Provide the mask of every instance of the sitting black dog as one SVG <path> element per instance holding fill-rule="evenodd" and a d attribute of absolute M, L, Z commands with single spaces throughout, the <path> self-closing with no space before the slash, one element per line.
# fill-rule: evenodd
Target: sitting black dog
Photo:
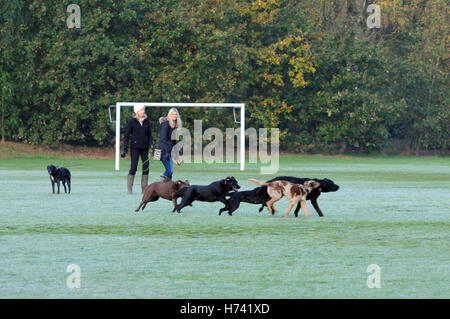
<path fill-rule="evenodd" d="M 307 195 L 306 200 L 310 200 L 313 206 L 320 217 L 323 217 L 323 214 L 319 207 L 317 203 L 317 198 L 320 196 L 321 192 L 334 192 L 338 190 L 339 186 L 329 179 L 321 179 L 299 178 L 287 176 L 281 176 L 270 180 L 268 182 L 279 180 L 283 180 L 298 184 L 302 184 L 306 181 L 313 180 L 320 183 L 319 187 L 314 189 Z M 295 210 L 295 217 L 298 217 L 298 213 L 301 207 L 299 202 Z M 265 206 L 263 205 L 261 209 Z"/>
<path fill-rule="evenodd" d="M 226 204 L 226 200 L 224 196 L 226 194 L 233 190 L 236 191 L 240 188 L 237 181 L 234 177 L 226 177 L 228 178 L 218 181 L 217 181 L 205 186 L 194 185 L 182 188 L 176 192 L 173 196 L 175 200 L 179 197 L 183 197 L 181 201 L 173 210 L 173 212 L 177 211 L 179 213 L 182 208 L 191 204 L 194 200 L 210 202 L 220 201 Z"/>
<path fill-rule="evenodd" d="M 54 195 L 55 191 L 55 183 L 57 184 L 58 188 L 57 192 L 59 195 L 60 191 L 60 183 L 61 181 L 64 187 L 65 193 L 67 193 L 66 184 L 67 181 L 68 189 L 68 193 L 72 192 L 71 191 L 71 175 L 70 171 L 66 168 L 62 167 L 57 167 L 53 165 L 48 165 L 47 168 L 48 174 L 50 175 L 50 179 L 52 184 L 52 190 Z"/>
<path fill-rule="evenodd" d="M 266 207 L 266 202 L 272 198 L 268 194 L 266 185 L 262 187 L 258 187 L 248 191 L 233 192 L 223 195 L 230 198 L 226 200 L 224 208 L 220 209 L 219 214 L 220 216 L 224 211 L 228 211 L 228 213 L 231 217 L 233 212 L 239 208 L 241 202 L 245 202 L 255 204 L 263 204 L 259 210 L 260 213 L 265 205 Z"/>

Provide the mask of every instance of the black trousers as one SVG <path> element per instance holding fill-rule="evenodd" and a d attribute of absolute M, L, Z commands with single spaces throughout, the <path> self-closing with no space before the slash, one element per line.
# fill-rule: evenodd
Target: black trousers
<path fill-rule="evenodd" d="M 134 175 L 136 174 L 139 158 L 140 156 L 143 164 L 142 169 L 143 169 L 142 174 L 144 175 L 148 175 L 149 173 L 149 161 L 148 156 L 149 148 L 141 149 L 131 148 L 131 167 L 129 173 L 129 175 Z"/>

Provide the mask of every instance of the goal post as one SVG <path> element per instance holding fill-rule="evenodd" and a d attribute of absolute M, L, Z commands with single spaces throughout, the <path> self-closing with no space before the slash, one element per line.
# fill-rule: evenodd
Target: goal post
<path fill-rule="evenodd" d="M 240 156 L 240 169 L 242 172 L 245 168 L 245 104 L 241 103 L 153 103 L 131 102 L 117 102 L 115 106 L 116 108 L 116 118 L 115 125 L 116 123 L 115 134 L 115 171 L 119 170 L 120 156 L 120 127 L 121 107 L 132 107 L 136 106 L 151 107 L 175 107 L 179 108 L 184 107 L 212 107 L 227 108 L 240 109 L 240 121 L 238 122 L 240 125 L 240 148 L 239 152 Z M 237 123 L 235 114 L 235 121 Z M 111 122 L 113 120 L 110 118 Z"/>

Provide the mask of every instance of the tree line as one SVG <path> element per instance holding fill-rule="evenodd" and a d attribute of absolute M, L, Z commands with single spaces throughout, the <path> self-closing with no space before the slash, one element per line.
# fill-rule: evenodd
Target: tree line
<path fill-rule="evenodd" d="M 242 102 L 247 104 L 246 127 L 279 127 L 281 132 L 280 149 L 296 152 L 365 153 L 381 151 L 389 148 L 445 151 L 449 150 L 449 33 L 450 27 L 447 0 L 395 0 L 377 1 L 355 0 L 154 0 L 147 1 L 79 0 L 75 2 L 81 9 L 81 30 L 67 27 L 67 6 L 72 2 L 55 0 L 7 0 L 0 4 L 0 35 L 1 111 L 0 134 L 3 140 L 23 141 L 32 144 L 56 145 L 62 143 L 81 145 L 113 146 L 114 140 L 114 127 L 109 121 L 108 106 L 118 101 L 186 102 Z M 190 109 L 181 113 L 187 127 L 193 126 L 193 119 L 203 119 L 205 129 L 208 125 L 222 128 L 234 126 L 232 113 L 218 109 Z M 367 6 L 372 3 L 380 5 L 381 28 L 369 28 Z M 165 109 L 149 111 L 154 124 Z"/>

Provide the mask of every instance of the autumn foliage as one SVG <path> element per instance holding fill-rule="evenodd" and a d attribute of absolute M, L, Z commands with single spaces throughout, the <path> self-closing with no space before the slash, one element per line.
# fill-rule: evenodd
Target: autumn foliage
<path fill-rule="evenodd" d="M 0 53 L 1 112 L 0 133 L 3 139 L 50 145 L 65 143 L 83 145 L 111 146 L 114 142 L 114 128 L 109 122 L 107 106 L 119 101 L 188 102 L 242 102 L 247 104 L 247 127 L 280 127 L 282 149 L 298 152 L 370 152 L 382 150 L 396 143 L 417 150 L 449 150 L 449 30 L 448 3 L 444 0 L 377 1 L 351 0 L 191 0 L 143 1 L 81 0 L 73 1 L 81 7 L 81 31 L 67 28 L 67 1 L 45 0 L 11 0 L 0 3 Z M 203 119 L 205 128 L 212 125 L 221 128 L 234 126 L 232 113 L 216 109 L 194 109 L 181 112 L 188 128 L 195 119 Z M 368 29 L 366 8 L 372 2 L 381 6 L 381 29 Z M 150 116 L 157 123 L 157 117 L 165 111 L 156 109 Z"/>

